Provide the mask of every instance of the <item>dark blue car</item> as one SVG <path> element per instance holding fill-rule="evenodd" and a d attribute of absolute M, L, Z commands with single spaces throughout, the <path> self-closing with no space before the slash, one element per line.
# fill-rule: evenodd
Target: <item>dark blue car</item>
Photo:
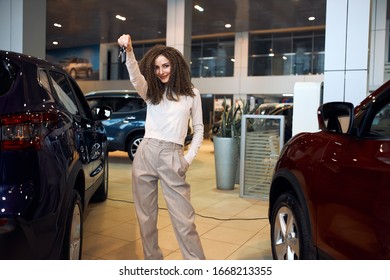
<path fill-rule="evenodd" d="M 110 151 L 126 151 L 130 159 L 133 160 L 137 149 L 144 136 L 145 131 L 146 109 L 146 104 L 142 98 L 134 91 L 126 90 L 107 90 L 101 91 L 91 92 L 85 95 L 87 101 L 91 109 L 93 109 L 97 106 L 109 106 L 112 110 L 111 118 L 102 122 L 106 128 Z"/>
<path fill-rule="evenodd" d="M 82 92 L 75 81 L 68 73 L 46 61 L 21 54 L 4 51 L 0 51 L 0 207 L 0 259 L 81 259 L 83 228 L 83 211 L 90 200 L 101 201 L 107 199 L 108 183 L 108 155 L 106 131 L 100 120 L 109 118 L 111 113 L 109 107 L 99 107 L 92 113 Z"/>

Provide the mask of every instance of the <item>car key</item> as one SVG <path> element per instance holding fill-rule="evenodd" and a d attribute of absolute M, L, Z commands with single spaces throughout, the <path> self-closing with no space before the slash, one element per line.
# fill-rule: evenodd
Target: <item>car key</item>
<path fill-rule="evenodd" d="M 119 53 L 118 57 L 120 57 L 120 60 L 121 64 L 125 64 L 126 60 L 126 51 L 125 47 L 121 47 L 121 49 Z"/>

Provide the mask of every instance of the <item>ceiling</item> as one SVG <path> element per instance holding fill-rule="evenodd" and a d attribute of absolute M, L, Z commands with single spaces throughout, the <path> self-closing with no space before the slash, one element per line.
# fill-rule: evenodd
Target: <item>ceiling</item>
<path fill-rule="evenodd" d="M 46 38 L 47 49 L 66 48 L 106 43 L 116 42 L 118 37 L 125 32 L 131 34 L 134 41 L 162 39 L 166 38 L 167 0 L 111 0 L 107 1 L 97 0 L 47 0 L 47 23 Z M 192 8 L 192 36 L 198 36 L 210 34 L 290 28 L 294 27 L 299 28 L 311 26 L 325 26 L 326 0 L 192 0 L 192 6 L 197 4 L 204 8 L 203 13 Z M 126 17 L 127 21 L 121 21 L 115 18 L 117 14 Z M 315 21 L 308 21 L 308 16 L 316 16 Z M 227 22 L 233 26 L 228 29 L 224 27 Z M 61 28 L 55 27 L 54 23 L 62 24 Z M 53 45 L 53 41 L 57 41 L 59 45 Z"/>

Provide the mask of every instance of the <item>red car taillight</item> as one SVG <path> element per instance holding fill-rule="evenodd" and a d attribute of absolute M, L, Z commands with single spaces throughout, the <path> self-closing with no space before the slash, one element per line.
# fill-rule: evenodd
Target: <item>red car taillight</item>
<path fill-rule="evenodd" d="M 55 113 L 47 112 L 36 112 L 32 113 L 28 113 L 11 115 L 1 117 L 1 136 L 0 149 L 4 151 L 27 149 L 41 149 L 42 145 L 42 141 L 44 137 L 58 121 L 58 117 Z"/>

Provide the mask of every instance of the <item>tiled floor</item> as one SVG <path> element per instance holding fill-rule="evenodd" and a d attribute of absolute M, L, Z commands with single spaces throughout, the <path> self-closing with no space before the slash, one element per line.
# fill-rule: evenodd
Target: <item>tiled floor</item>
<path fill-rule="evenodd" d="M 250 260 L 271 259 L 271 252 L 269 238 L 269 224 L 267 218 L 267 201 L 239 198 L 239 185 L 233 190 L 220 190 L 215 188 L 215 175 L 213 145 L 210 140 L 205 140 L 196 158 L 192 164 L 187 174 L 187 180 L 191 185 L 191 200 L 197 214 L 196 224 L 207 259 L 212 260 Z M 141 242 L 131 192 L 131 162 L 125 152 L 114 152 L 110 154 L 109 169 L 109 198 L 105 203 L 90 204 L 86 210 L 84 230 L 83 259 L 132 260 L 142 260 L 143 256 Z M 158 218 L 159 238 L 159 243 L 166 260 L 182 260 L 181 254 L 172 228 L 163 197 L 160 192 L 159 197 L 159 205 L 160 209 Z"/>

